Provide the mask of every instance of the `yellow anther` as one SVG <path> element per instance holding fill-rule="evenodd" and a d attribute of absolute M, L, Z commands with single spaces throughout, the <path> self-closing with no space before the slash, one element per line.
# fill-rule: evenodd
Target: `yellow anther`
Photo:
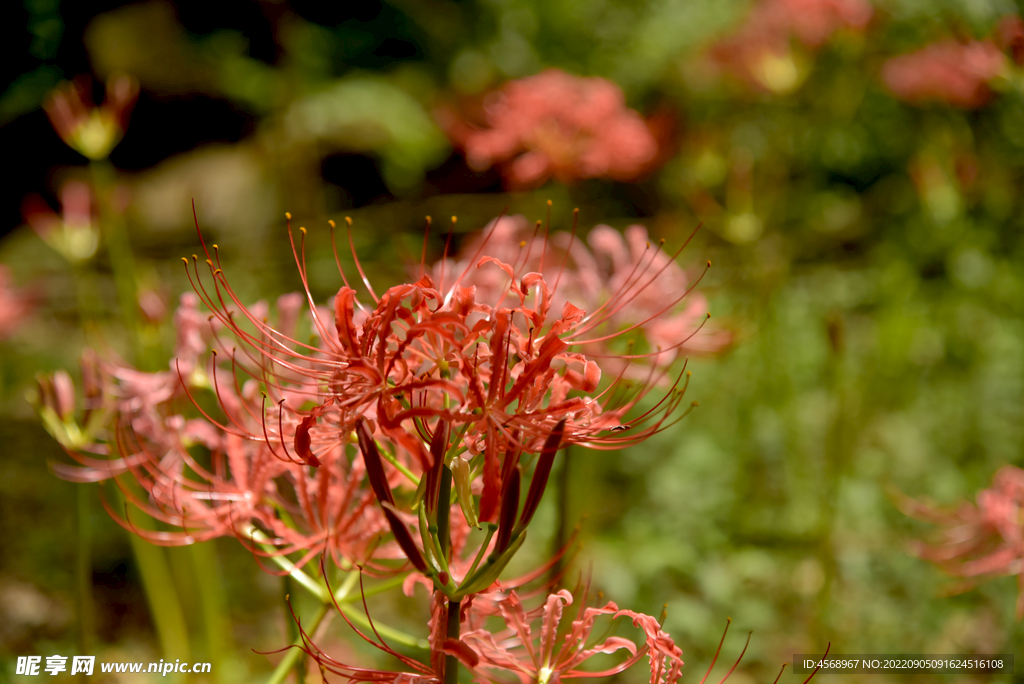
<path fill-rule="evenodd" d="M 454 216 L 451 217 L 451 221 L 453 225 L 457 223 L 457 216 L 452 215 Z"/>
<path fill-rule="evenodd" d="M 299 230 L 301 231 L 304 236 L 307 232 L 306 228 L 300 226 Z"/>
<path fill-rule="evenodd" d="M 526 243 L 525 239 L 524 241 L 521 241 L 519 245 L 521 249 L 522 248 L 525 247 L 527 243 Z"/>
<path fill-rule="evenodd" d="M 711 262 L 709 259 L 707 262 L 707 267 L 711 267 Z"/>
<path fill-rule="evenodd" d="M 350 228 L 353 224 L 353 221 L 351 217 L 346 215 L 345 219 L 346 223 Z"/>
<path fill-rule="evenodd" d="M 219 248 L 217 244 L 213 244 L 212 247 L 215 251 L 219 249 Z"/>
<path fill-rule="evenodd" d="M 432 223 L 432 219 L 431 216 L 427 215 L 425 218 L 427 224 L 429 225 Z"/>
<path fill-rule="evenodd" d="M 546 201 L 548 207 L 551 207 L 552 205 L 552 200 L 550 199 L 548 199 L 547 202 Z"/>
<path fill-rule="evenodd" d="M 331 220 L 328 220 L 328 222 L 330 226 L 332 229 L 336 228 L 336 224 L 335 221 Z"/>
<path fill-rule="evenodd" d="M 182 257 L 182 261 L 186 264 L 187 267 L 188 259 L 186 257 Z"/>
<path fill-rule="evenodd" d="M 208 265 L 212 267 L 213 265 L 213 263 L 211 259 L 207 259 L 205 260 Z"/>
<path fill-rule="evenodd" d="M 287 220 L 291 220 L 292 216 L 290 212 L 285 212 L 285 216 Z"/>

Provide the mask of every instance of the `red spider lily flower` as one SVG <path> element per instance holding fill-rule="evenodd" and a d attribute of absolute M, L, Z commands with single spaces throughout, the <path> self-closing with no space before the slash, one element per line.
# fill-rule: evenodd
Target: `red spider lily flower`
<path fill-rule="evenodd" d="M 486 237 L 460 273 L 446 261 L 415 282 L 396 286 L 379 295 L 363 276 L 373 306 L 363 308 L 342 272 L 343 285 L 334 300 L 333 323 L 306 292 L 316 345 L 305 344 L 242 305 L 218 264 L 216 246 L 206 253 L 213 284 L 204 284 L 196 268 L 189 274 L 217 324 L 232 335 L 239 351 L 232 358 L 237 374 L 258 381 L 268 394 L 268 410 L 263 414 L 261 430 L 252 431 L 249 438 L 275 446 L 279 458 L 314 465 L 322 454 L 348 444 L 360 419 L 384 456 L 398 469 L 387 468 L 387 486 L 395 486 L 404 478 L 429 471 L 435 461 L 426 447 L 441 421 L 457 437 L 439 453 L 462 452 L 482 478 L 480 521 L 496 520 L 503 478 L 522 454 L 538 453 L 558 422 L 565 421 L 560 444 L 578 443 L 598 448 L 617 448 L 639 442 L 661 429 L 681 400 L 681 390 L 674 385 L 653 407 L 633 418 L 626 415 L 651 391 L 648 385 L 631 393 L 619 390 L 617 381 L 593 397 L 600 374 L 597 364 L 570 346 L 594 343 L 590 336 L 643 292 L 644 286 L 666 270 L 666 263 L 649 275 L 652 261 L 639 264 L 634 279 L 612 296 L 612 303 L 589 314 L 567 301 L 554 313 L 558 280 L 551 287 L 542 273 L 525 271 L 523 262 L 508 263 L 488 254 Z M 490 269 L 508 278 L 505 288 L 486 301 L 465 285 L 473 269 Z M 302 245 L 293 250 L 304 284 L 307 280 Z M 657 318 L 667 307 L 631 327 L 637 329 Z M 669 293 L 671 307 L 686 295 L 685 291 Z M 382 490 L 378 497 L 383 504 L 394 505 Z M 364 459 L 371 440 L 362 439 Z M 618 336 L 615 332 L 598 337 L 603 341 Z M 375 488 L 385 486 L 378 476 Z"/>
<path fill-rule="evenodd" d="M 74 453 L 85 471 L 61 471 L 67 478 L 96 480 L 129 471 L 148 493 L 146 502 L 125 491 L 132 504 L 181 531 L 139 532 L 159 543 L 174 544 L 231 533 L 244 537 L 256 529 L 281 553 L 307 551 L 303 561 L 324 545 L 341 565 L 403 555 L 449 590 L 463 596 L 488 588 L 518 547 L 542 493 L 556 451 L 568 443 L 610 449 L 637 443 L 665 428 L 682 399 L 681 377 L 644 411 L 633 411 L 654 386 L 628 387 L 620 374 L 599 391 L 600 366 L 573 348 L 606 342 L 650 324 L 685 298 L 687 291 L 664 293 L 666 306 L 623 330 L 609 332 L 610 322 L 674 264 L 642 259 L 621 287 L 590 313 L 566 300 L 553 310 L 562 274 L 525 270 L 527 260 L 508 262 L 488 254 L 486 237 L 460 273 L 446 260 L 415 282 L 394 286 L 378 296 L 355 261 L 373 305 L 363 306 L 345 277 L 330 312 L 317 306 L 309 293 L 303 245 L 292 244 L 308 304 L 308 318 L 302 323 L 300 294 L 280 298 L 278 322 L 270 323 L 266 304 L 244 307 L 219 265 L 217 246 L 204 247 L 210 277 L 200 278 L 198 256 L 185 262 L 197 296 L 185 297 L 177 315 L 178 355 L 168 372 L 145 373 L 113 363 L 104 364 L 105 396 L 118 421 L 110 460 Z M 503 527 L 502 547 L 458 577 L 445 565 L 451 549 L 450 505 L 434 502 L 438 464 L 444 477 L 454 474 L 467 521 L 490 523 L 491 532 Z M 419 520 L 421 548 L 415 540 L 416 515 L 400 510 L 391 491 L 406 481 L 411 489 L 425 476 L 430 484 L 431 521 Z M 522 513 L 510 501 L 500 519 L 503 494 L 528 466 L 531 454 L 539 454 Z M 473 271 L 492 270 L 509 280 L 483 300 L 467 282 Z M 389 529 L 397 542 L 373 551 L 380 533 Z M 299 341 L 300 323 L 314 332 L 312 342 Z M 200 314 L 197 297 L 211 313 Z M 202 395 L 216 399 L 215 411 Z"/>
<path fill-rule="evenodd" d="M 889 90 L 898 98 L 912 102 L 936 101 L 943 102 L 967 109 L 980 107 L 988 101 L 992 94 L 989 83 L 1003 73 L 1007 65 L 1006 57 L 995 43 L 989 40 L 980 41 L 960 42 L 950 40 L 933 44 L 914 52 L 889 59 L 882 67 L 882 78 Z"/>
<path fill-rule="evenodd" d="M 138 83 L 132 76 L 116 75 L 107 80 L 105 102 L 99 107 L 94 106 L 91 95 L 91 83 L 88 77 L 77 78 L 73 81 L 60 84 L 48 97 L 44 104 L 44 108 L 55 130 L 66 144 L 90 159 L 105 159 L 123 137 L 131 111 L 137 99 L 139 90 Z"/>
<path fill-rule="evenodd" d="M 907 499 L 903 502 L 905 513 L 943 526 L 942 542 L 938 544 L 919 544 L 915 547 L 919 555 L 936 563 L 950 574 L 970 580 L 962 589 L 968 589 L 978 578 L 1017 575 L 1018 584 L 1017 619 L 1024 617 L 1024 470 L 1006 465 L 995 474 L 993 486 L 978 493 L 976 506 L 965 502 L 955 511 L 944 511 L 933 506 Z"/>
<path fill-rule="evenodd" d="M 623 93 L 617 85 L 605 79 L 576 77 L 556 69 L 549 69 L 539 74 L 507 83 L 501 90 L 490 94 L 484 104 L 485 128 L 473 128 L 448 116 L 449 133 L 464 150 L 471 168 L 481 171 L 500 164 L 508 184 L 514 188 L 537 187 L 553 176 L 564 184 L 586 178 L 605 178 L 631 182 L 649 171 L 657 160 L 658 143 L 649 126 L 637 112 L 626 107 Z"/>
<path fill-rule="evenodd" d="M 621 610 L 611 601 L 600 607 L 589 607 L 584 596 L 577 610 L 575 618 L 568 627 L 562 624 L 564 610 L 574 602 L 574 596 L 566 589 L 548 596 L 542 605 L 532 609 L 525 608 L 516 591 L 512 590 L 497 599 L 474 601 L 470 608 L 472 623 L 482 624 L 488 616 L 502 617 L 506 627 L 495 634 L 482 627 L 463 633 L 461 640 L 479 656 L 479 662 L 475 669 L 480 675 L 477 681 L 488 681 L 486 673 L 508 673 L 518 676 L 523 684 L 554 684 L 564 679 L 609 677 L 627 670 L 646 656 L 651 663 L 651 684 L 673 683 L 678 679 L 683 662 L 681 651 L 653 617 L 627 610 Z M 644 634 L 644 643 L 639 647 L 630 639 L 614 636 L 591 640 L 598 623 L 623 618 L 629 618 Z M 597 654 L 612 654 L 625 650 L 625 657 L 616 665 L 601 671 L 589 671 L 580 668 L 586 661 Z"/>
<path fill-rule="evenodd" d="M 25 220 L 39 236 L 71 263 L 78 263 L 89 259 L 96 253 L 99 240 L 99 232 L 97 222 L 93 213 L 93 201 L 91 188 L 87 183 L 73 180 L 65 183 L 61 189 L 62 212 L 60 216 L 53 212 L 44 200 L 37 195 L 31 195 L 23 201 L 22 212 Z"/>
<path fill-rule="evenodd" d="M 632 334 L 620 334 L 585 343 L 584 351 L 605 373 L 615 376 L 621 373 L 634 380 L 648 379 L 651 366 L 663 371 L 681 355 L 718 353 L 732 344 L 733 332 L 706 324 L 707 300 L 692 288 L 691 279 L 671 256 L 650 243 L 644 226 L 629 226 L 623 233 L 603 224 L 595 227 L 584 241 L 564 232 L 545 237 L 521 215 L 492 221 L 479 240 L 472 242 L 464 249 L 465 257 L 447 268 L 459 272 L 484 239 L 489 242 L 489 252 L 503 262 L 517 265 L 521 271 L 539 272 L 556 285 L 550 308 L 557 311 L 570 301 L 586 311 L 604 313 L 604 322 L 599 331 L 607 333 L 629 329 Z M 493 269 L 473 269 L 463 282 L 476 288 L 477 298 L 499 297 L 507 283 L 507 276 Z M 686 297 L 666 310 L 666 295 L 687 293 Z M 630 341 L 639 341 L 635 353 L 626 353 Z M 639 353 L 639 347 L 647 348 L 648 353 Z M 655 376 L 654 381 L 664 380 L 664 376 Z"/>
<path fill-rule="evenodd" d="M 776 92 L 787 92 L 797 87 L 802 80 L 793 56 L 791 40 L 795 39 L 806 48 L 817 49 L 840 30 L 863 30 L 874 14 L 871 5 L 864 0 L 765 0 L 754 6 L 743 25 L 730 36 L 713 45 L 708 53 L 712 63 L 755 88 Z"/>
<path fill-rule="evenodd" d="M 106 360 L 82 365 L 89 382 L 86 392 L 88 408 L 116 416 L 112 444 L 99 444 L 82 436 L 89 431 L 73 427 L 74 390 L 65 374 L 41 381 L 41 404 L 52 408 L 62 423 L 46 423 L 66 447 L 79 466 L 53 466 L 58 475 L 74 481 L 98 481 L 127 472 L 143 488 L 148 498 L 139 498 L 132 489 L 121 487 L 130 505 L 174 529 L 159 531 L 145 529 L 133 522 L 130 510 L 107 509 L 120 525 L 158 545 L 182 545 L 233 534 L 260 556 L 304 554 L 295 564 L 301 566 L 326 549 L 342 568 L 377 557 L 394 557 L 399 550 L 377 542 L 389 528 L 366 486 L 362 460 L 349 461 L 343 449 L 321 450 L 318 462 L 322 467 L 312 470 L 300 460 L 282 458 L 282 446 L 262 436 L 266 402 L 255 382 L 236 384 L 231 359 L 209 349 L 219 332 L 198 309 L 198 297 L 184 294 L 174 321 L 178 332 L 177 356 L 168 372 L 146 373 Z M 280 299 L 278 326 L 286 330 L 298 311 L 294 296 Z M 200 400 L 214 399 L 221 406 L 222 419 L 196 412 Z"/>

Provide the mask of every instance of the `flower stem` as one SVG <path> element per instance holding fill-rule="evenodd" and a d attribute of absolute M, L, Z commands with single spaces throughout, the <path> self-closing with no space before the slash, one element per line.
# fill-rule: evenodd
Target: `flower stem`
<path fill-rule="evenodd" d="M 164 549 L 149 542 L 137 534 L 128 535 L 150 609 L 160 645 L 166 659 L 178 658 L 188 661 L 190 654 L 190 644 L 186 622 L 174 580 Z M 153 529 L 153 520 L 139 512 L 132 516 L 131 522 L 135 527 Z M 127 504 L 119 484 L 113 487 L 119 508 L 126 509 Z"/>
<path fill-rule="evenodd" d="M 299 657 L 304 654 L 302 647 L 304 644 L 301 635 L 292 641 L 292 645 L 277 666 L 271 676 L 267 681 L 267 684 L 281 684 L 292 669 L 296 667 Z M 309 634 L 317 629 L 328 612 L 328 604 L 324 603 L 319 606 L 306 630 Z"/>
<path fill-rule="evenodd" d="M 95 627 L 92 574 L 91 533 L 90 515 L 91 511 L 90 500 L 93 488 L 82 486 L 76 486 L 77 508 L 77 556 L 76 560 L 79 628 L 78 645 L 80 653 L 84 655 L 92 653 Z"/>
<path fill-rule="evenodd" d="M 398 461 L 395 455 L 378 443 L 378 448 L 382 457 L 390 463 L 409 480 L 418 487 L 420 480 L 408 467 Z"/>
<path fill-rule="evenodd" d="M 285 602 L 289 607 L 286 610 L 286 618 L 288 626 L 288 634 L 292 641 L 292 644 L 301 643 L 301 635 L 299 629 L 299 625 L 287 614 L 291 610 L 290 601 L 290 595 L 294 588 L 294 580 L 290 574 L 283 577 L 283 591 Z M 305 671 L 304 662 L 296 660 L 293 667 L 295 674 L 297 684 L 305 684 Z M 297 652 L 297 649 L 291 648 L 288 653 Z M 327 604 L 322 604 L 320 608 L 325 608 Z"/>
<path fill-rule="evenodd" d="M 487 530 L 486 535 L 469 570 L 465 575 L 465 579 L 474 575 L 489 546 L 491 540 L 497 528 L 495 524 L 491 523 L 487 523 Z"/>
<path fill-rule="evenodd" d="M 136 534 L 129 535 L 136 562 L 139 568 L 153 621 L 162 650 L 168 660 L 176 657 L 186 661 L 189 657 L 190 648 L 185 618 L 183 614 L 171 571 L 163 548 L 152 544 Z"/>
<path fill-rule="evenodd" d="M 446 636 L 450 639 L 458 640 L 460 636 L 460 600 L 448 598 Z M 457 684 L 458 680 L 458 659 L 452 655 L 445 655 L 444 678 L 444 684 Z"/>
<path fill-rule="evenodd" d="M 351 570 L 342 585 L 332 596 L 329 589 L 305 572 L 284 555 L 278 554 L 270 557 L 278 566 L 287 571 L 290 578 L 303 587 L 321 601 L 321 606 L 317 611 L 313 626 L 307 632 L 315 629 L 323 617 L 320 612 L 325 612 L 335 603 L 348 619 L 364 628 L 370 628 L 370 621 L 364 614 L 348 605 L 355 597 L 353 590 L 359 578 L 359 570 Z M 403 645 L 426 650 L 429 646 L 426 640 L 417 638 L 383 624 L 374 623 L 373 628 L 382 636 Z M 289 670 L 294 664 L 300 650 L 292 648 L 275 670 L 268 684 L 280 684 Z M 251 524 L 243 533 L 270 553 L 274 548 L 267 537 Z M 361 593 L 365 597 L 398 586 L 402 580 L 396 579 Z M 293 643 L 302 646 L 301 634 L 298 641 Z"/>
<path fill-rule="evenodd" d="M 220 672 L 231 644 L 231 633 L 230 618 L 225 600 L 223 576 L 217 558 L 213 542 L 204 542 L 191 545 L 189 551 L 195 574 L 198 579 L 197 586 L 204 633 L 206 638 L 206 653 L 213 664 Z"/>
<path fill-rule="evenodd" d="M 107 159 L 90 162 L 90 170 L 99 211 L 100 225 L 112 269 L 123 321 L 127 330 L 137 366 L 143 370 L 148 365 L 139 322 L 135 263 L 124 218 L 114 207 L 113 195 L 115 178 L 114 168 Z"/>

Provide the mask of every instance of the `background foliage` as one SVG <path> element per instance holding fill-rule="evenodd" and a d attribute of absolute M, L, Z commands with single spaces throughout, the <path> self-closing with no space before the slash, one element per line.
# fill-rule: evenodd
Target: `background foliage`
<path fill-rule="evenodd" d="M 111 157 L 144 287 L 171 303 L 188 287 L 177 258 L 197 250 L 190 201 L 228 262 L 237 291 L 255 301 L 300 286 L 284 249 L 283 211 L 311 229 L 313 293 L 324 300 L 337 289 L 325 220 L 354 217 L 357 249 L 376 283 L 404 277 L 403 259 L 417 259 L 423 216 L 459 215 L 458 231 L 474 231 L 504 209 L 538 219 L 553 199 L 552 227 L 568 229 L 572 206 L 581 207 L 581 226 L 644 224 L 671 248 L 701 222 L 704 226 L 681 260 L 694 268 L 708 258 L 715 264 L 701 285 L 716 321 L 737 331 L 735 345 L 717 357 L 693 359 L 690 396 L 702 406 L 674 429 L 626 453 L 572 451 L 566 498 L 570 520 L 583 520 L 577 565 L 613 600 L 656 615 L 668 603 L 667 629 L 683 648 L 691 681 L 702 675 L 728 615 L 738 629 L 726 643 L 726 654 L 739 652 L 742 631 L 755 634 L 734 681 L 766 681 L 793 653 L 832 650 L 841 653 L 1023 653 L 1014 615 L 1014 579 L 1005 578 L 950 597 L 951 581 L 908 549 L 932 531 L 899 512 L 902 494 L 954 504 L 987 485 L 1000 464 L 1024 465 L 1024 248 L 1020 191 L 1024 166 L 1024 93 L 1020 68 L 1010 65 L 983 106 L 969 111 L 939 102 L 904 103 L 887 90 L 879 74 L 884 60 L 936 41 L 989 37 L 1002 16 L 1021 13 L 1015 2 L 878 1 L 867 29 L 839 32 L 818 49 L 792 44 L 800 82 L 786 92 L 764 91 L 701 71 L 708 47 L 743 23 L 749 3 L 720 1 L 396 0 L 390 3 L 218 3 L 60 4 L 58 0 L 26 0 L 4 23 L 8 70 L 0 103 L 0 139 L 13 177 L 4 185 L 0 258 L 35 309 L 0 345 L 0 538 L 0 656 L 73 651 L 75 642 L 75 486 L 54 478 L 45 464 L 62 456 L 25 401 L 36 372 L 73 367 L 86 342 L 74 306 L 74 278 L 66 262 L 21 223 L 21 201 L 36 192 L 56 207 L 62 184 L 85 175 L 83 159 L 59 142 L 38 106 L 61 78 L 128 72 L 139 78 L 142 93 L 126 135 Z M 506 194 L 497 171 L 473 172 L 436 122 L 437 108 L 468 106 L 502 82 L 550 67 L 612 79 L 623 88 L 629 105 L 648 117 L 663 111 L 675 125 L 670 157 L 662 168 L 634 184 L 595 180 Z M 214 660 L 217 681 L 246 681 L 270 671 L 270 660 L 249 650 L 283 646 L 289 625 L 278 580 L 260 573 L 239 545 L 223 539 L 215 553 L 225 631 L 219 641 L 204 633 L 192 601 L 199 578 L 184 549 L 168 550 L 193 637 L 193 651 Z M 97 654 L 106 659 L 156 660 L 152 628 L 126 537 L 91 496 L 92 575 L 97 609 Z M 106 341 L 130 355 L 118 317 L 112 274 L 103 254 L 97 257 Z M 168 349 L 174 332 L 166 318 L 149 323 L 150 346 Z M 330 636 L 343 648 L 346 630 L 335 624 Z M 555 519 L 556 502 L 549 500 L 540 515 Z M 430 245 L 440 255 L 443 234 Z"/>

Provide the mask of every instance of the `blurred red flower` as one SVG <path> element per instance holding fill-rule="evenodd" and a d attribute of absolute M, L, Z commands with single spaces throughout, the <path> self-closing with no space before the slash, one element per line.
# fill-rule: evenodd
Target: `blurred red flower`
<path fill-rule="evenodd" d="M 1010 575 L 1018 577 L 1017 618 L 1024 617 L 1024 470 L 1013 466 L 1005 466 L 996 473 L 992 486 L 978 493 L 976 506 L 966 502 L 954 511 L 948 511 L 912 500 L 905 501 L 905 510 L 909 514 L 944 527 L 939 544 L 918 543 L 916 548 L 919 555 L 936 563 L 952 575 L 970 579 Z"/>
<path fill-rule="evenodd" d="M 794 39 L 807 48 L 815 49 L 827 42 L 839 29 L 861 30 L 866 27 L 873 14 L 872 6 L 864 0 L 763 0 L 752 9 L 746 20 L 732 35 L 721 40 L 710 48 L 709 55 L 713 64 L 757 89 L 784 93 L 798 86 L 801 79 L 792 55 L 791 43 Z"/>
<path fill-rule="evenodd" d="M 1006 69 L 1006 57 L 995 43 L 989 40 L 965 42 L 949 40 L 932 44 L 917 51 L 890 59 L 882 66 L 882 78 L 889 90 L 898 98 L 913 102 L 921 102 L 930 100 L 948 103 L 963 108 L 976 108 L 986 103 L 992 94 L 988 84 Z"/>
<path fill-rule="evenodd" d="M 496 673 L 507 672 L 517 676 L 522 684 L 554 684 L 565 679 L 610 677 L 629 669 L 646 655 L 651 663 L 650 684 L 675 683 L 683 665 L 681 650 L 663 630 L 655 617 L 619 608 L 611 601 L 600 607 L 589 607 L 584 594 L 574 620 L 568 625 L 562 624 L 563 612 L 574 603 L 574 595 L 565 589 L 547 596 L 543 604 L 531 609 L 526 608 L 515 590 L 496 596 L 482 596 L 470 606 L 468 621 L 478 627 L 462 634 L 461 640 L 480 658 L 476 669 Z M 623 617 L 630 619 L 644 633 L 644 643 L 639 647 L 630 639 L 608 635 L 610 627 L 601 623 Z M 598 654 L 613 654 L 625 650 L 626 656 L 612 666 L 598 672 L 579 669 L 582 664 Z M 505 628 L 494 633 L 485 627 L 487 617 L 498 617 L 504 621 Z M 477 677 L 477 681 L 492 681 L 482 672 Z M 602 636 L 592 639 L 595 629 Z"/>
<path fill-rule="evenodd" d="M 451 114 L 443 115 L 452 138 L 465 152 L 470 167 L 479 171 L 499 165 L 508 184 L 514 188 L 537 187 L 553 176 L 564 184 L 591 177 L 633 182 L 650 170 L 658 157 L 659 145 L 648 123 L 635 111 L 626 107 L 623 93 L 617 85 L 605 79 L 577 77 L 555 69 L 549 69 L 537 75 L 509 82 L 501 90 L 490 93 L 484 101 L 482 126 L 469 125 Z"/>

